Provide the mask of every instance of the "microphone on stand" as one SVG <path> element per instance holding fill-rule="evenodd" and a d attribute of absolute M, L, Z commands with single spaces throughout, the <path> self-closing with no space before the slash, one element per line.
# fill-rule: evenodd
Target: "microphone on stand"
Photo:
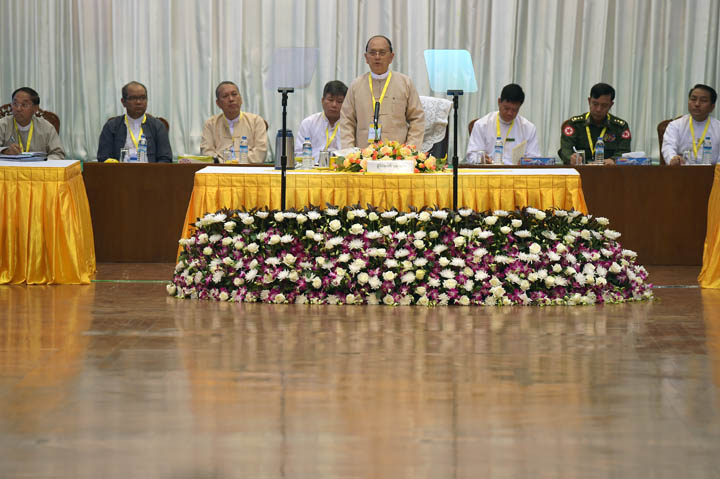
<path fill-rule="evenodd" d="M 375 131 L 375 141 L 378 141 L 377 131 L 378 129 L 378 125 L 380 106 L 380 102 L 376 100 L 375 105 L 373 123 L 373 124 Z"/>

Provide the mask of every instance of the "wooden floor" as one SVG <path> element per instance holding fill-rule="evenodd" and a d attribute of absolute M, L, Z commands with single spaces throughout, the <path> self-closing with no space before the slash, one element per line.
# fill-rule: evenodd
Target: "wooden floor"
<path fill-rule="evenodd" d="M 590 307 L 507 308 L 337 307 L 211 303 L 168 298 L 164 289 L 173 265 L 100 264 L 98 281 L 88 286 L 0 286 L 0 478 L 169 478 L 215 479 L 228 478 L 712 478 L 720 477 L 720 291 L 696 288 L 697 267 L 650 268 L 657 300 L 649 303 Z"/>

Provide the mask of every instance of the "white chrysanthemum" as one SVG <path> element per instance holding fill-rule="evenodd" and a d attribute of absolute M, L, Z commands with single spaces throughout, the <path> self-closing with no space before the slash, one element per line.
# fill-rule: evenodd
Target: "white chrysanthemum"
<path fill-rule="evenodd" d="M 396 211 L 392 210 L 390 211 L 386 211 L 382 213 L 381 214 L 382 218 L 389 219 L 391 219 L 398 215 L 398 212 Z"/>
<path fill-rule="evenodd" d="M 401 278 L 401 282 L 407 284 L 414 282 L 416 277 L 414 272 L 410 271 L 409 271 L 404 274 L 403 274 Z"/>
<path fill-rule="evenodd" d="M 273 245 L 279 244 L 281 240 L 281 239 L 280 235 L 274 234 L 272 235 L 271 235 L 268 241 L 268 244 Z"/>
<path fill-rule="evenodd" d="M 269 216 L 269 212 L 265 211 L 258 211 L 254 214 L 258 217 L 262 219 L 264 219 L 268 217 Z"/>
<path fill-rule="evenodd" d="M 348 245 L 349 249 L 354 250 L 361 249 L 364 247 L 364 243 L 362 240 L 358 239 L 352 239 Z"/>
<path fill-rule="evenodd" d="M 505 217 L 508 216 L 509 213 L 508 212 L 504 210 L 499 209 L 494 211 L 493 210 L 493 215 L 501 217 Z"/>
<path fill-rule="evenodd" d="M 509 234 L 512 230 L 513 229 L 508 226 L 504 226 L 500 227 L 500 232 L 504 234 Z"/>
<path fill-rule="evenodd" d="M 447 246 L 443 245 L 444 244 L 440 244 L 433 247 L 433 252 L 436 254 L 440 254 L 448 249 Z"/>
<path fill-rule="evenodd" d="M 547 255 L 548 259 L 553 262 L 556 262 L 561 260 L 561 256 L 555 252 L 551 251 L 547 253 Z"/>
<path fill-rule="evenodd" d="M 478 248 L 473 251 L 473 256 L 478 260 L 480 259 L 488 253 L 488 251 L 484 248 Z"/>
<path fill-rule="evenodd" d="M 365 235 L 368 239 L 373 240 L 378 239 L 382 237 L 383 236 L 381 232 L 377 231 L 370 231 Z"/>
<path fill-rule="evenodd" d="M 397 232 L 395 235 L 395 239 L 398 241 L 404 241 L 407 237 L 407 233 L 400 231 L 402 232 Z"/>
<path fill-rule="evenodd" d="M 613 262 L 610 267 L 609 270 L 609 272 L 616 274 L 620 273 L 622 271 L 622 267 L 618 264 L 615 262 Z"/>
<path fill-rule="evenodd" d="M 627 249 L 623 249 L 622 252 L 622 256 L 626 257 L 627 258 L 635 258 L 637 257 L 637 253 L 635 251 Z"/>
<path fill-rule="evenodd" d="M 258 270 L 254 269 L 250 269 L 246 274 L 245 272 L 245 279 L 248 283 L 249 282 L 253 281 L 256 277 L 258 273 Z"/>
<path fill-rule="evenodd" d="M 440 276 L 444 278 L 454 278 L 455 276 L 455 272 L 449 269 L 444 269 L 440 272 Z"/>
<path fill-rule="evenodd" d="M 493 276 L 490 280 L 490 283 L 491 287 L 497 287 L 501 285 L 502 283 L 497 277 Z"/>
<path fill-rule="evenodd" d="M 316 233 L 313 235 L 313 239 L 314 241 L 319 243 L 320 242 L 324 239 L 324 236 L 320 233 Z"/>
<path fill-rule="evenodd" d="M 448 212 L 444 210 L 436 210 L 431 212 L 431 217 L 443 220 L 447 219 L 448 216 Z"/>
<path fill-rule="evenodd" d="M 613 230 L 607 229 L 603 232 L 603 233 L 605 237 L 611 240 L 616 240 L 622 235 L 618 232 Z"/>
<path fill-rule="evenodd" d="M 388 268 L 397 268 L 398 266 L 398 262 L 394 259 L 386 259 L 384 262 L 385 267 Z"/>
<path fill-rule="evenodd" d="M 456 280 L 451 278 L 450 278 L 443 281 L 443 287 L 446 289 L 454 289 L 456 288 L 458 284 Z"/>
<path fill-rule="evenodd" d="M 438 260 L 438 262 L 441 267 L 445 267 L 449 265 L 451 260 L 445 257 L 440 257 Z"/>
<path fill-rule="evenodd" d="M 587 241 L 591 240 L 592 236 L 589 230 L 585 229 L 580 232 L 580 237 L 585 240 Z"/>
<path fill-rule="evenodd" d="M 347 262 L 351 259 L 351 255 L 347 253 L 343 253 L 338 256 L 338 262 L 342 262 L 343 263 Z"/>
<path fill-rule="evenodd" d="M 451 259 L 450 264 L 451 265 L 455 267 L 464 268 L 466 265 L 465 261 L 461 258 L 456 257 Z"/>
<path fill-rule="evenodd" d="M 246 216 L 241 218 L 241 222 L 245 225 L 249 225 L 253 224 L 255 220 L 254 219 L 252 216 Z"/>
<path fill-rule="evenodd" d="M 274 213 L 274 220 L 277 222 L 282 222 L 285 218 L 283 212 L 279 211 Z"/>
<path fill-rule="evenodd" d="M 285 244 L 291 243 L 294 239 L 293 235 L 289 234 L 286 234 L 280 237 L 281 242 Z"/>
<path fill-rule="evenodd" d="M 598 222 L 597 223 L 603 226 L 607 226 L 610 223 L 608 219 L 604 217 L 597 217 L 594 219 Z"/>
<path fill-rule="evenodd" d="M 484 271 L 480 270 L 475 273 L 474 277 L 476 281 L 483 281 L 489 277 L 489 275 Z"/>
<path fill-rule="evenodd" d="M 333 208 L 329 208 L 325 210 L 324 211 L 327 217 L 328 216 L 336 216 L 338 213 L 338 209 Z"/>
<path fill-rule="evenodd" d="M 439 287 L 441 283 L 439 279 L 437 278 L 430 278 L 428 281 L 428 285 L 431 287 L 435 288 Z"/>
<path fill-rule="evenodd" d="M 458 212 L 462 217 L 466 217 L 472 214 L 474 210 L 470 209 L 459 209 Z"/>
<path fill-rule="evenodd" d="M 424 267 L 427 263 L 428 262 L 426 258 L 421 257 L 414 259 L 413 264 L 417 267 Z"/>
<path fill-rule="evenodd" d="M 314 211 L 310 211 L 306 214 L 309 219 L 314 221 L 319 219 L 321 218 L 321 214 L 319 212 L 312 210 Z"/>

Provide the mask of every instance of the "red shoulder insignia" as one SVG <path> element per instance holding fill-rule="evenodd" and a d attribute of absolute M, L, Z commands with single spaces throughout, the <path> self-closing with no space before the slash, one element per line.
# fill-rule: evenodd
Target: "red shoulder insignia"
<path fill-rule="evenodd" d="M 629 139 L 631 138 L 631 134 L 629 129 L 625 129 L 621 135 L 623 139 Z"/>
<path fill-rule="evenodd" d="M 566 125 L 563 130 L 563 132 L 566 136 L 570 137 L 575 133 L 575 129 L 570 125 Z"/>

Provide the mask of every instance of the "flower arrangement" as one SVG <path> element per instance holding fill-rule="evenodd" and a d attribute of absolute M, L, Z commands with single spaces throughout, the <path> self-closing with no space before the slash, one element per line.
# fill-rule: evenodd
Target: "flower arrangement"
<path fill-rule="evenodd" d="M 367 171 L 367 161 L 380 160 L 386 161 L 395 160 L 415 160 L 415 173 L 429 173 L 443 171 L 447 166 L 447 159 L 439 160 L 433 156 L 423 152 L 419 152 L 414 145 L 405 145 L 395 141 L 390 141 L 386 142 L 381 141 L 370 144 L 359 152 L 355 152 L 339 158 L 335 165 L 335 170 L 343 172 L 363 172 Z"/>
<path fill-rule="evenodd" d="M 341 208 L 329 206 L 323 210 L 312 208 L 288 212 L 260 210 L 240 211 L 221 210 L 197 220 L 196 229 L 190 238 L 180 240 L 182 249 L 168 293 L 176 297 L 241 302 L 336 304 L 439 305 L 568 305 L 612 303 L 652 298 L 652 286 L 647 283 L 647 270 L 635 262 L 637 253 L 625 249 L 616 241 L 621 233 L 608 229 L 608 219 L 583 215 L 577 211 L 524 209 L 480 213 L 467 209 L 457 211 L 425 208 L 408 212 L 384 211 L 356 206 Z"/>

